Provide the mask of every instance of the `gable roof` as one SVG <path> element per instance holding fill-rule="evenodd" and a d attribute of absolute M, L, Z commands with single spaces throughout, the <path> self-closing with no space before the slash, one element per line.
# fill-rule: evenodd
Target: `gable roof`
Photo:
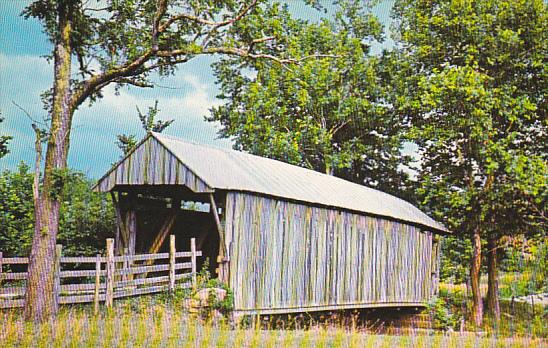
<path fill-rule="evenodd" d="M 189 188 L 196 192 L 209 192 L 213 190 L 244 191 L 326 206 L 340 208 L 390 218 L 424 226 L 437 231 L 449 232 L 444 226 L 431 218 L 410 203 L 389 194 L 339 178 L 282 162 L 238 151 L 191 143 L 177 138 L 156 133 L 151 133 L 137 147 L 134 152 L 121 161 L 98 182 L 96 187 L 100 191 L 108 191 L 117 184 L 169 184 L 190 182 Z M 143 174 L 139 175 L 139 171 L 148 171 L 142 168 L 149 166 L 155 173 L 170 172 L 166 167 L 166 163 L 161 161 L 164 157 L 173 167 L 173 159 L 168 159 L 171 155 L 179 162 L 177 170 L 183 172 L 178 176 L 186 178 L 177 182 L 144 174 L 154 179 L 143 180 Z M 114 174 L 122 167 L 126 168 L 128 160 L 141 168 L 124 169 L 140 179 L 135 181 L 124 178 L 117 180 Z M 138 159 L 147 153 L 151 154 L 148 160 Z M 163 148 L 162 155 L 157 153 L 160 144 Z M 191 185 L 196 182 L 200 185 Z"/>

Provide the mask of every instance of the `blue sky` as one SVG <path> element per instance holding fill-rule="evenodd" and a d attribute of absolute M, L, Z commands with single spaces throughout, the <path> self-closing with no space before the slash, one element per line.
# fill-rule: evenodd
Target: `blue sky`
<path fill-rule="evenodd" d="M 100 177 L 121 154 L 115 144 L 116 135 L 121 133 L 144 135 L 137 117 L 136 106 L 144 110 L 159 100 L 160 118 L 176 120 L 164 133 L 200 143 L 205 143 L 223 147 L 231 147 L 228 139 L 218 139 L 217 132 L 220 126 L 203 120 L 211 107 L 220 103 L 215 97 L 218 91 L 210 65 L 215 57 L 200 57 L 182 65 L 174 76 L 156 82 L 161 86 L 153 89 L 123 88 L 117 96 L 112 87 L 107 87 L 104 93 L 105 97 L 91 107 L 83 106 L 75 113 L 69 156 L 69 166 L 81 171 L 94 178 Z M 36 119 L 42 119 L 45 115 L 40 98 L 40 93 L 52 86 L 53 68 L 42 56 L 51 52 L 52 46 L 42 32 L 40 22 L 33 20 L 26 20 L 18 15 L 30 1 L 20 0 L 0 0 L 0 109 L 5 120 L 0 126 L 0 134 L 9 134 L 15 138 L 9 144 L 10 153 L 0 161 L 0 170 L 15 168 L 21 160 L 31 164 L 35 156 L 33 146 L 34 134 L 31 128 L 31 121 L 11 101 L 18 103 Z M 289 0 L 290 8 L 297 15 L 312 20 L 317 19 L 318 13 L 305 8 L 300 0 Z M 389 12 L 394 0 L 384 0 L 374 9 L 386 27 L 389 21 Z M 392 45 L 388 39 L 383 46 Z"/>

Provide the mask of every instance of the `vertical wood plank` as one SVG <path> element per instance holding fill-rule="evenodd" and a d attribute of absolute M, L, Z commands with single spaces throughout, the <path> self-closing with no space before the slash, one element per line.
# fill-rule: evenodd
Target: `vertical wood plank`
<path fill-rule="evenodd" d="M 226 217 L 234 243 L 231 281 L 234 285 L 235 309 L 275 309 L 338 305 L 403 303 L 428 301 L 432 285 L 431 272 L 434 268 L 435 251 L 431 244 L 432 234 L 417 227 L 391 220 L 359 214 L 331 208 L 312 207 L 302 204 L 240 192 L 227 194 L 227 205 L 231 212 Z"/>
<path fill-rule="evenodd" d="M 94 311 L 95 315 L 97 315 L 99 310 L 99 294 L 100 282 L 101 262 L 101 254 L 97 254 L 96 259 L 95 285 L 94 294 Z"/>
<path fill-rule="evenodd" d="M 127 247 L 130 255 L 135 255 L 136 240 L 137 232 L 137 213 L 135 209 L 131 206 L 135 202 L 129 202 L 131 209 L 127 212 L 128 216 L 128 235 L 129 233 L 128 243 Z M 134 196 L 130 196 L 130 199 L 135 199 Z M 128 255 L 127 251 L 125 254 Z"/>
<path fill-rule="evenodd" d="M 2 281 L 2 272 L 3 258 L 3 254 L 0 250 L 0 281 Z"/>
<path fill-rule="evenodd" d="M 114 256 L 114 240 L 108 237 L 106 246 L 107 250 L 107 254 L 106 271 L 107 271 L 105 304 L 107 308 L 111 308 L 113 304 L 114 286 L 115 277 L 114 276 L 115 269 Z"/>
<path fill-rule="evenodd" d="M 60 262 L 62 254 L 62 245 L 58 244 L 57 244 L 55 249 L 54 270 L 54 296 L 56 304 L 54 308 L 58 308 L 60 292 L 60 280 L 61 262 Z"/>
<path fill-rule="evenodd" d="M 175 235 L 170 235 L 170 239 L 169 260 L 169 292 L 173 292 L 175 288 L 175 256 L 176 250 L 175 239 Z"/>
<path fill-rule="evenodd" d="M 116 226 L 115 243 L 115 247 L 120 254 L 121 246 L 127 244 L 123 240 L 124 236 L 123 231 L 125 229 L 121 211 L 120 200 L 121 193 L 117 193 L 118 197 L 117 199 L 115 191 L 111 191 L 110 193 L 114 208 L 117 223 Z"/>
<path fill-rule="evenodd" d="M 127 247 L 123 249 L 123 254 L 124 258 L 123 259 L 122 268 L 124 271 L 128 269 L 129 267 L 129 256 L 128 251 L 129 253 L 129 247 L 128 249 Z M 122 277 L 122 280 L 129 280 L 131 275 L 127 274 L 124 274 Z"/>
<path fill-rule="evenodd" d="M 192 275 L 192 281 L 193 287 L 196 287 L 197 283 L 196 270 L 196 249 L 195 238 L 191 238 L 190 243 L 191 241 L 191 255 Z"/>

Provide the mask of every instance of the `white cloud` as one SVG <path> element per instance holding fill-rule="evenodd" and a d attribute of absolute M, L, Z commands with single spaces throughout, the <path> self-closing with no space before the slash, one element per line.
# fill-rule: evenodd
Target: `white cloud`
<path fill-rule="evenodd" d="M 175 119 L 174 123 L 167 129 L 166 133 L 194 141 L 226 147 L 230 146 L 230 140 L 217 140 L 216 125 L 205 121 L 203 117 L 208 114 L 210 108 L 220 102 L 215 98 L 216 90 L 207 71 L 197 69 L 207 74 L 207 79 L 182 68 L 176 75 L 162 81 L 162 85 L 175 86 L 176 89 L 153 88 L 155 89 L 123 88 L 116 94 L 114 86 L 107 86 L 103 91 L 104 97 L 91 106 L 85 103 L 75 112 L 69 158 L 69 165 L 98 178 L 119 156 L 119 151 L 115 145 L 116 135 L 124 133 L 144 136 L 137 116 L 135 105 L 144 111 L 158 99 L 161 119 Z M 1 169 L 8 167 L 12 168 L 21 160 L 31 163 L 34 157 L 33 142 L 34 136 L 28 119 L 10 102 L 14 100 L 39 120 L 44 116 L 40 96 L 41 92 L 50 87 L 53 74 L 52 67 L 44 59 L 34 56 L 23 55 L 11 56 L 0 53 L 0 107 L 6 119 L 2 126 L 6 133 L 13 135 L 14 139 L 10 145 L 11 153 L 0 164 Z"/>

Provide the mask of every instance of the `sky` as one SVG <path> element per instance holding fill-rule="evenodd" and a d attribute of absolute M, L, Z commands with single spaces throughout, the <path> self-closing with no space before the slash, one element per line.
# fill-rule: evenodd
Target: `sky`
<path fill-rule="evenodd" d="M 160 108 L 159 119 L 172 119 L 176 121 L 163 132 L 190 141 L 222 147 L 231 147 L 231 140 L 218 138 L 219 124 L 205 121 L 204 117 L 209 115 L 209 109 L 221 103 L 216 97 L 219 91 L 210 65 L 216 57 L 198 57 L 180 66 L 175 75 L 156 81 L 158 86 L 152 89 L 131 87 L 121 89 L 117 96 L 112 86 L 105 87 L 104 98 L 91 106 L 84 104 L 75 112 L 68 162 L 69 167 L 83 172 L 91 178 L 100 178 L 120 156 L 120 151 L 115 144 L 117 134 L 136 134 L 139 138 L 145 135 L 137 115 L 136 106 L 144 111 L 157 100 Z M 31 164 L 34 160 L 34 135 L 29 118 L 16 106 L 14 102 L 30 113 L 33 118 L 39 120 L 46 116 L 40 97 L 41 93 L 51 87 L 53 79 L 53 66 L 42 57 L 52 51 L 52 46 L 43 33 L 41 24 L 33 19 L 25 20 L 19 13 L 32 1 L 22 0 L 0 0 L 0 111 L 5 120 L 0 125 L 0 135 L 7 134 L 14 136 L 8 146 L 10 153 L 0 160 L 0 171 L 14 169 L 22 161 Z M 321 14 L 306 7 L 301 0 L 287 0 L 291 10 L 296 16 L 316 21 Z M 383 0 L 373 9 L 388 31 L 390 10 L 394 0 Z M 376 52 L 393 44 L 389 38 L 381 45 L 373 48 Z M 326 4 L 333 2 L 326 0 Z"/>

